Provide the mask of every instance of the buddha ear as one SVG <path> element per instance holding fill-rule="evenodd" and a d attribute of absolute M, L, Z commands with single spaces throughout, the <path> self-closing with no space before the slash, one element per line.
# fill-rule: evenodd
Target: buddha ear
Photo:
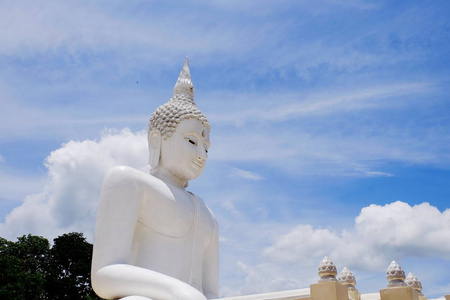
<path fill-rule="evenodd" d="M 160 131 L 155 129 L 155 130 L 150 131 L 148 135 L 149 145 L 149 155 L 150 155 L 149 159 L 150 169 L 154 169 L 158 166 L 160 158 L 161 150 L 161 142 L 162 140 Z"/>

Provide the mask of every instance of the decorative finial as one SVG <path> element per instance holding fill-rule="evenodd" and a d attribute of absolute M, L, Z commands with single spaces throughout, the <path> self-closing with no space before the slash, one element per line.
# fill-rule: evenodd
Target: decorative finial
<path fill-rule="evenodd" d="M 389 283 L 388 283 L 387 287 L 393 287 L 406 286 L 405 281 L 404 283 L 405 277 L 405 273 L 401 266 L 395 261 L 392 261 L 387 270 L 386 275 L 386 279 L 387 279 Z"/>
<path fill-rule="evenodd" d="M 420 296 L 423 296 L 422 292 L 421 294 L 422 289 L 422 285 L 419 279 L 411 273 L 409 273 L 405 280 L 405 283 L 409 286 L 413 288 L 417 291 Z"/>
<path fill-rule="evenodd" d="M 175 85 L 173 94 L 176 95 L 182 94 L 186 94 L 189 98 L 193 99 L 194 95 L 194 87 L 192 82 L 191 77 L 189 66 L 189 62 L 188 57 L 186 57 L 184 65 L 180 72 L 179 78 L 178 79 Z"/>
<path fill-rule="evenodd" d="M 319 283 L 324 282 L 332 281 L 336 281 L 338 280 L 334 277 L 337 275 L 337 271 L 336 267 L 332 261 L 326 256 L 325 256 L 323 260 L 321 262 L 318 268 L 318 275 L 320 276 Z"/>
<path fill-rule="evenodd" d="M 344 267 L 344 268 L 340 274 L 338 279 L 341 284 L 348 287 L 349 290 L 356 290 L 355 285 L 356 285 L 356 281 L 355 277 L 351 271 L 346 267 Z"/>

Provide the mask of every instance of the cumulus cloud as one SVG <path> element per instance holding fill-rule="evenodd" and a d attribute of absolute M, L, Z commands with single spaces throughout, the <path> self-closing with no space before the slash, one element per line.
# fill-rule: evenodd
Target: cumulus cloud
<path fill-rule="evenodd" d="M 99 140 L 71 141 L 65 144 L 60 148 L 52 152 L 45 162 L 48 172 L 47 184 L 40 193 L 26 197 L 23 203 L 7 215 L 4 223 L 0 224 L 0 236 L 11 239 L 29 233 L 51 237 L 55 237 L 60 234 L 72 231 L 84 232 L 88 238 L 92 239 L 99 196 L 103 178 L 108 170 L 117 165 L 127 165 L 145 171 L 148 158 L 146 140 L 146 136 L 144 132 L 133 133 L 126 129 L 119 132 L 113 131 L 105 131 Z"/>
<path fill-rule="evenodd" d="M 435 256 L 450 259 L 450 208 L 442 212 L 428 203 L 411 206 L 406 203 L 399 201 L 383 206 L 373 204 L 362 209 L 355 221 L 354 229 L 337 232 L 331 229 L 314 228 L 309 225 L 298 225 L 285 234 L 280 236 L 275 240 L 273 245 L 264 250 L 264 255 L 269 259 L 283 263 L 291 263 L 308 264 L 308 258 L 314 257 L 315 262 L 319 261 L 323 256 L 328 255 L 340 263 L 349 267 L 353 267 L 363 270 L 384 270 L 390 261 L 400 257 L 417 256 Z"/>

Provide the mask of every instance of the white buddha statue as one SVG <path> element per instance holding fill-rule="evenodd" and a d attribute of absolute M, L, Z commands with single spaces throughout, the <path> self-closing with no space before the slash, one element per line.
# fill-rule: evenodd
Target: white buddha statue
<path fill-rule="evenodd" d="M 219 237 L 217 222 L 213 214 L 200 198 L 185 189 L 189 181 L 199 176 L 204 169 L 210 144 L 209 139 L 210 126 L 205 116 L 198 109 L 193 99 L 193 88 L 187 58 L 174 89 L 174 96 L 152 114 L 149 124 L 148 143 L 149 143 L 151 175 L 128 167 L 114 167 L 105 178 L 101 193 L 96 227 L 92 265 L 92 285 L 95 291 L 100 297 L 108 299 L 145 300 L 145 299 L 160 300 L 166 299 L 193 300 L 217 298 L 218 291 Z"/>

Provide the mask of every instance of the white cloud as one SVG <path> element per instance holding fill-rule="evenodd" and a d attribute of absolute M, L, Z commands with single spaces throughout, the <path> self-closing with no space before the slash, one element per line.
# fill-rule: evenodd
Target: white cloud
<path fill-rule="evenodd" d="M 440 166 L 450 166 L 450 160 L 448 155 L 449 145 L 446 138 L 432 133 L 433 129 L 419 129 L 421 138 L 417 138 L 418 130 L 408 129 L 404 130 L 398 129 L 387 132 L 382 128 L 376 128 L 365 126 L 358 127 L 360 123 L 349 123 L 342 125 L 347 121 L 341 120 L 339 128 L 332 122 L 328 124 L 324 121 L 316 124 L 310 123 L 304 127 L 300 125 L 293 127 L 281 123 L 274 126 L 261 127 L 255 126 L 246 126 L 239 129 L 239 135 L 234 131 L 227 130 L 221 131 L 216 129 L 212 138 L 212 146 L 210 158 L 214 160 L 232 162 L 254 163 L 281 170 L 286 173 L 293 175 L 307 175 L 361 177 L 386 177 L 395 176 L 395 173 L 385 170 L 389 162 L 394 162 L 421 165 L 426 164 Z"/>
<path fill-rule="evenodd" d="M 320 14 L 332 13 L 336 12 L 336 9 L 345 8 L 351 8 L 359 10 L 364 10 L 374 8 L 374 4 L 363 3 L 365 1 L 332 0 L 322 1 L 320 5 L 315 5 L 307 1 L 297 1 L 293 2 L 289 1 L 280 1 L 275 4 L 271 1 L 258 1 L 258 3 L 250 1 L 224 0 L 211 1 L 199 0 L 198 2 L 205 4 L 205 5 L 216 6 L 224 10 L 240 12 L 244 12 L 247 14 L 253 14 L 263 16 L 269 15 L 275 11 L 280 12 L 284 12 L 297 9 L 310 15 L 311 14 L 315 15 Z"/>
<path fill-rule="evenodd" d="M 55 237 L 60 234 L 72 231 L 84 232 L 88 238 L 92 239 L 98 200 L 103 178 L 107 171 L 115 165 L 127 165 L 145 171 L 148 157 L 145 132 L 133 133 L 128 130 L 124 130 L 120 132 L 105 131 L 100 140 L 96 141 L 87 140 L 78 142 L 72 141 L 65 144 L 60 148 L 52 152 L 45 162 L 48 169 L 48 183 L 40 193 L 26 197 L 23 203 L 7 215 L 4 223 L 0 225 L 0 236 L 10 239 L 14 239 L 18 236 L 29 233 L 51 237 Z"/>
<path fill-rule="evenodd" d="M 393 176 L 393 174 L 385 172 L 375 171 L 368 170 L 367 168 L 358 168 L 357 171 L 361 171 L 362 174 L 366 177 L 389 177 Z"/>
<path fill-rule="evenodd" d="M 431 83 L 417 82 L 389 84 L 379 86 L 374 86 L 365 88 L 346 90 L 337 90 L 326 93 L 316 92 L 306 96 L 301 94 L 291 93 L 279 93 L 275 95 L 259 95 L 258 101 L 262 103 L 268 103 L 272 107 L 261 107 L 249 109 L 238 109 L 234 112 L 230 112 L 225 114 L 211 113 L 210 118 L 218 123 L 229 123 L 242 125 L 247 123 L 254 122 L 268 121 L 275 122 L 285 122 L 290 119 L 305 117 L 314 117 L 326 115 L 337 115 L 343 112 L 371 109 L 376 109 L 393 106 L 391 99 L 395 97 L 405 97 L 400 102 L 405 106 L 412 101 L 406 95 L 415 95 L 431 91 L 433 87 Z M 274 100 L 275 98 L 288 99 L 289 103 L 280 105 Z M 242 94 L 232 98 L 243 99 L 241 98 L 252 99 L 257 95 L 249 95 L 243 96 Z"/>
<path fill-rule="evenodd" d="M 160 14 L 157 9 L 153 8 L 151 3 L 146 4 L 129 2 L 126 9 L 121 8 L 119 4 L 101 1 L 97 3 L 48 1 L 44 4 L 31 2 L 26 4 L 16 3 L 3 3 L 0 15 L 0 27 L 5 29 L 0 39 L 0 54 L 24 56 L 32 56 L 36 54 L 56 54 L 67 53 L 76 61 L 81 61 L 83 54 L 103 54 L 110 52 L 132 51 L 134 57 L 138 56 L 142 59 L 149 59 L 153 61 L 172 63 L 171 59 L 179 52 L 180 48 L 190 49 L 189 54 L 217 52 L 239 51 L 252 43 L 246 38 L 248 29 L 240 27 L 241 31 L 235 30 L 239 27 L 230 22 L 228 26 L 218 26 L 211 24 L 204 26 L 210 17 L 206 15 L 202 18 L 197 18 L 188 13 L 184 15 L 179 12 L 187 6 L 182 2 L 179 3 L 179 10 L 169 10 L 164 14 Z"/>
<path fill-rule="evenodd" d="M 280 272 L 279 268 L 275 268 L 272 266 L 267 266 L 261 265 L 256 268 L 252 266 L 247 265 L 240 261 L 238 261 L 237 265 L 240 271 L 245 274 L 245 278 L 240 291 L 241 294 L 254 294 L 270 292 L 275 291 L 279 291 L 296 289 L 298 286 L 298 282 L 295 280 L 290 280 L 285 278 L 281 279 L 274 279 L 269 273 L 276 270 Z"/>
<path fill-rule="evenodd" d="M 226 96 L 232 101 L 213 110 L 222 113 L 207 113 L 214 125 L 213 146 L 211 158 L 219 160 L 232 161 L 261 162 L 289 173 L 337 176 L 370 177 L 388 177 L 396 174 L 382 169 L 391 161 L 412 164 L 450 165 L 449 155 L 448 130 L 440 126 L 425 127 L 422 119 L 401 115 L 398 120 L 387 117 L 397 111 L 402 114 L 412 108 L 425 111 L 430 102 L 426 102 L 418 95 L 432 91 L 436 88 L 432 83 L 410 83 L 373 86 L 369 88 L 312 93 L 303 97 L 294 93 L 284 93 L 264 95 Z M 245 98 L 258 104 L 257 108 L 247 109 L 243 103 Z M 234 130 L 230 130 L 230 126 L 234 126 Z M 275 101 L 279 98 L 284 101 Z"/>
<path fill-rule="evenodd" d="M 355 221 L 354 229 L 337 232 L 330 229 L 316 229 L 308 225 L 299 225 L 293 228 L 287 233 L 277 238 L 273 245 L 264 250 L 264 255 L 272 260 L 284 263 L 294 263 L 307 264 L 308 257 L 314 257 L 314 262 L 326 255 L 330 256 L 337 262 L 350 268 L 354 267 L 363 270 L 384 270 L 391 260 L 395 260 L 399 257 L 408 257 L 435 256 L 450 259 L 450 208 L 442 212 L 428 203 L 411 206 L 406 203 L 398 201 L 384 206 L 374 204 L 363 208 Z"/>
<path fill-rule="evenodd" d="M 188 54 L 193 57 L 202 57 L 202 62 L 206 64 L 216 63 L 222 60 L 229 60 L 229 56 L 248 64 L 248 57 L 265 62 L 254 69 L 255 74 L 280 70 L 280 74 L 289 73 L 285 69 L 295 69 L 298 76 L 308 79 L 313 76 L 314 69 L 325 64 L 333 70 L 346 70 L 350 72 L 399 60 L 400 56 L 384 51 L 380 53 L 369 53 L 356 47 L 358 41 L 364 37 L 355 38 L 344 35 L 340 38 L 341 43 L 333 43 L 326 39 L 327 35 L 320 34 L 307 38 L 302 36 L 292 39 L 292 33 L 310 29 L 308 24 L 317 20 L 309 17 L 307 22 L 299 22 L 291 16 L 280 21 L 278 14 L 291 11 L 291 7 L 302 13 L 311 11 L 315 14 L 325 12 L 334 13 L 337 7 L 350 12 L 356 7 L 363 9 L 369 8 L 366 4 L 356 3 L 361 1 L 328 1 L 319 8 L 315 5 L 291 3 L 284 1 L 283 6 L 266 1 L 264 5 L 247 2 L 236 5 L 225 2 L 215 3 L 196 3 L 196 9 L 179 0 L 171 9 L 164 9 L 164 13 L 160 13 L 159 4 L 128 1 L 126 7 L 113 2 L 69 2 L 47 1 L 46 4 L 10 2 L 1 4 L 0 15 L 0 27 L 6 28 L 0 38 L 0 54 L 22 57 L 32 57 L 37 54 L 58 56 L 63 60 L 70 59 L 76 64 L 82 62 L 85 56 L 115 56 L 108 61 L 109 65 L 121 65 L 122 70 L 144 65 L 151 61 L 152 65 L 173 64 L 175 58 Z M 104 67 L 94 62 L 91 66 L 91 72 L 95 74 Z M 273 22 L 267 22 L 273 14 L 275 17 Z"/>
<path fill-rule="evenodd" d="M 248 171 L 236 168 L 235 169 L 234 175 L 236 176 L 247 180 L 256 181 L 262 180 L 263 178 L 260 174 L 253 172 Z"/>

